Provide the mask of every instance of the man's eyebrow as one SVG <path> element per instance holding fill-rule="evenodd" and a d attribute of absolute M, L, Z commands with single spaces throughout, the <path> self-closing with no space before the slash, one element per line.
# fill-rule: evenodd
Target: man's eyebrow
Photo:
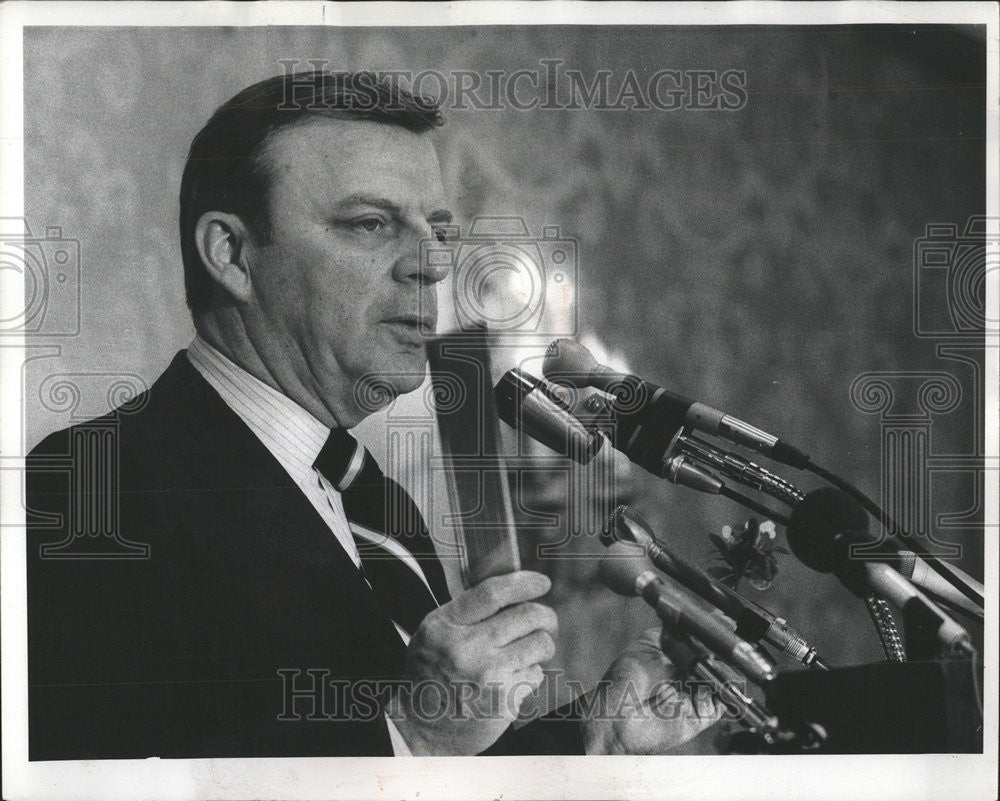
<path fill-rule="evenodd" d="M 362 193 L 354 193 L 339 200 L 336 204 L 337 211 L 347 210 L 354 206 L 363 205 L 373 206 L 398 216 L 402 216 L 402 208 L 398 203 L 383 197 Z M 428 222 L 437 223 L 447 223 L 452 221 L 453 217 L 452 213 L 446 209 L 438 209 L 428 214 L 426 218 Z"/>
<path fill-rule="evenodd" d="M 364 205 L 374 206 L 398 215 L 401 211 L 401 207 L 396 203 L 386 198 L 381 197 L 364 193 L 354 193 L 338 200 L 335 207 L 339 210 L 346 210 L 353 206 Z"/>
<path fill-rule="evenodd" d="M 448 223 L 452 222 L 453 218 L 452 212 L 446 209 L 440 209 L 434 211 L 427 215 L 427 221 L 433 223 Z"/>

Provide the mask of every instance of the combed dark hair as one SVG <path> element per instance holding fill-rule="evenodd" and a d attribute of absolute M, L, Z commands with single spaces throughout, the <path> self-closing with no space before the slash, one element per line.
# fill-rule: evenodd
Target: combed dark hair
<path fill-rule="evenodd" d="M 336 72 L 316 71 L 275 76 L 248 87 L 219 107 L 192 142 L 181 182 L 179 222 L 187 304 L 195 316 L 209 307 L 212 293 L 212 280 L 204 267 L 195 244 L 195 225 L 205 211 L 223 211 L 239 216 L 257 242 L 266 243 L 271 237 L 268 194 L 271 178 L 264 149 L 269 137 L 277 130 L 319 116 L 344 117 L 396 125 L 420 134 L 444 123 L 437 101 L 410 93 L 406 89 L 371 72 Z"/>

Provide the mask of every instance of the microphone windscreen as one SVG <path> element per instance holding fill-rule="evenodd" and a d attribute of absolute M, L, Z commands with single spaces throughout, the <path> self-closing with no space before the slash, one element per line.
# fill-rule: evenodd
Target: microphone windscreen
<path fill-rule="evenodd" d="M 825 487 L 811 492 L 794 509 L 786 529 L 787 541 L 794 555 L 807 566 L 820 572 L 831 572 L 843 565 L 850 543 L 868 539 L 868 514 L 861 505 L 841 490 Z"/>
<path fill-rule="evenodd" d="M 580 388 L 588 387 L 593 372 L 599 365 L 588 349 L 573 340 L 562 338 L 553 341 L 547 348 L 542 367 L 543 374 L 547 379 L 557 383 Z"/>
<path fill-rule="evenodd" d="M 601 561 L 599 567 L 599 577 L 602 583 L 618 595 L 631 596 L 638 595 L 636 581 L 639 576 L 653 569 L 642 548 L 629 543 L 619 541 L 609 546 L 606 555 Z"/>

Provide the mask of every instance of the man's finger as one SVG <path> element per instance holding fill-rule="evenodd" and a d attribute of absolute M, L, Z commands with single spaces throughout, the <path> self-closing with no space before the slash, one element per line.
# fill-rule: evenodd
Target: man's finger
<path fill-rule="evenodd" d="M 553 639 L 558 634 L 558 618 L 551 608 L 536 602 L 525 602 L 504 609 L 482 624 L 487 629 L 486 634 L 497 647 L 502 647 L 537 630 L 547 631 Z"/>
<path fill-rule="evenodd" d="M 506 666 L 513 671 L 528 667 L 533 664 L 545 662 L 551 659 L 555 653 L 555 644 L 553 639 L 547 631 L 537 630 L 509 644 L 500 650 L 498 663 Z"/>
<path fill-rule="evenodd" d="M 523 682 L 531 685 L 532 689 L 537 689 L 541 684 L 544 679 L 544 670 L 539 664 L 535 663 L 523 668 L 515 670 L 512 675 L 512 684 Z"/>
<path fill-rule="evenodd" d="M 551 583 L 546 575 L 531 571 L 519 571 L 509 574 L 488 578 L 461 594 L 448 605 L 451 618 L 457 623 L 464 625 L 470 625 L 491 617 L 506 607 L 540 597 L 550 590 Z"/>
<path fill-rule="evenodd" d="M 514 671 L 511 682 L 511 703 L 510 713 L 512 718 L 524 712 L 521 708 L 526 700 L 536 692 L 544 679 L 544 672 L 540 665 L 535 664 L 526 668 Z"/>

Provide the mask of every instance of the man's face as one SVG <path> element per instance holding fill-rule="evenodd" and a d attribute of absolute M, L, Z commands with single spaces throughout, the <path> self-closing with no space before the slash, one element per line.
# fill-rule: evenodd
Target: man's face
<path fill-rule="evenodd" d="M 445 208 L 440 166 L 430 138 L 396 126 L 372 122 L 320 117 L 279 131 L 266 144 L 272 178 L 269 201 L 272 235 L 268 244 L 253 247 L 250 266 L 254 292 L 266 333 L 286 351 L 278 356 L 295 370 L 297 380 L 329 409 L 344 408 L 362 377 L 378 375 L 398 392 L 410 392 L 422 383 L 426 360 L 423 338 L 434 331 L 437 314 L 435 285 L 448 271 L 419 264 L 419 241 L 435 236 L 435 226 L 452 219 Z"/>

